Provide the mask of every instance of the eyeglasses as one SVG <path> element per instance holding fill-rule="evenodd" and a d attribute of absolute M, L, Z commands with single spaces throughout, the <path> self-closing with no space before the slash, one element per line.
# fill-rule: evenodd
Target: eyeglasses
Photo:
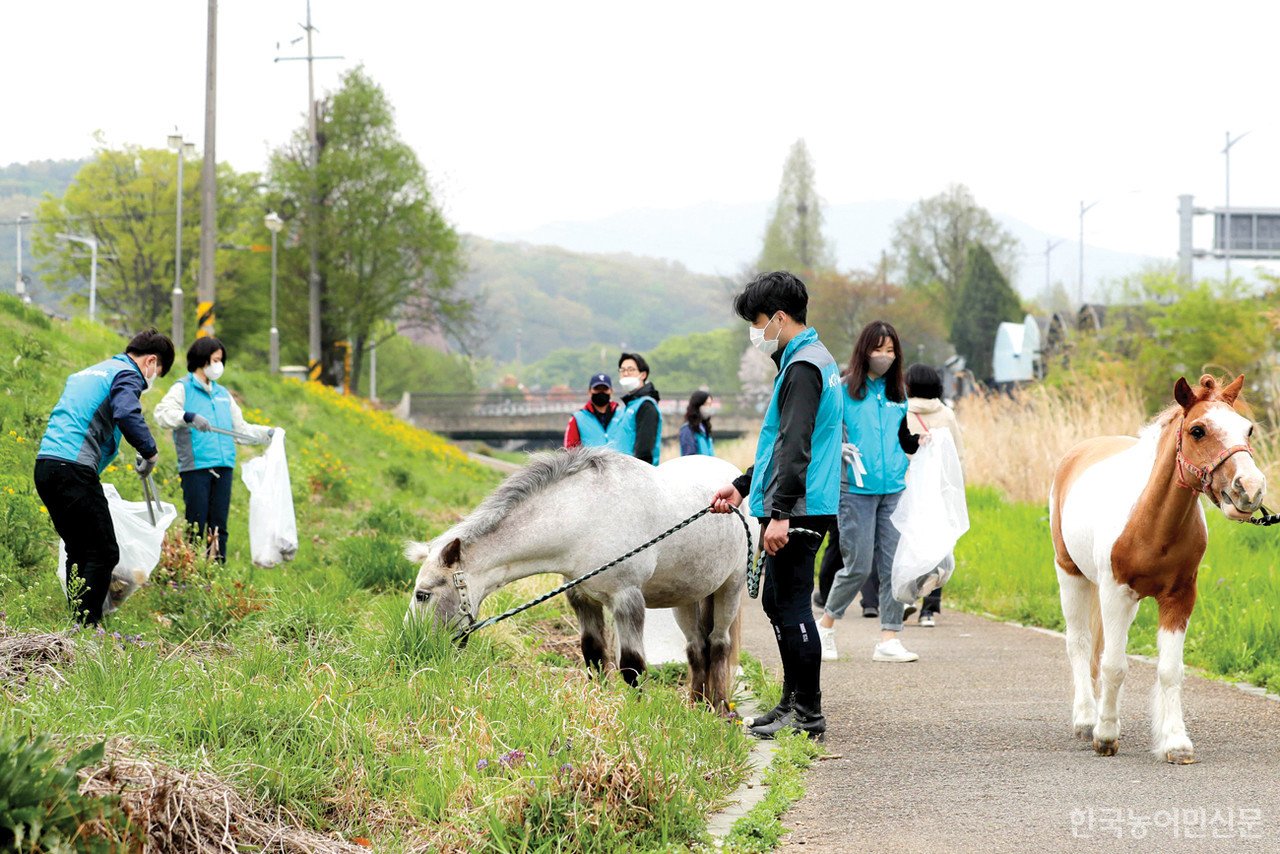
<path fill-rule="evenodd" d="M 623 376 L 638 375 L 641 371 L 633 366 L 630 367 L 619 367 L 619 374 Z"/>

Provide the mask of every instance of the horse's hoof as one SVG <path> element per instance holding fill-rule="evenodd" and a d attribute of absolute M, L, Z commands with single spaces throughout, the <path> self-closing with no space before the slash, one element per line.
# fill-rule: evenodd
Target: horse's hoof
<path fill-rule="evenodd" d="M 1073 734 L 1076 739 L 1087 741 L 1093 741 L 1094 724 L 1076 724 L 1073 728 Z"/>
<path fill-rule="evenodd" d="M 1194 764 L 1196 761 L 1193 749 L 1188 749 L 1180 748 L 1167 751 L 1165 755 L 1166 761 L 1171 764 L 1180 765 L 1185 765 Z"/>
<path fill-rule="evenodd" d="M 1118 741 L 1114 740 L 1104 741 L 1094 738 L 1093 743 L 1095 751 L 1099 756 L 1112 756 L 1116 755 L 1118 748 Z"/>

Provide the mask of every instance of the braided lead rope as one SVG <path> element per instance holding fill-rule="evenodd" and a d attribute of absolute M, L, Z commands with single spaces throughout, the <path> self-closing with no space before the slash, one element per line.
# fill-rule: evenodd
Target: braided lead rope
<path fill-rule="evenodd" d="M 711 512 L 712 507 L 708 506 L 625 554 L 577 578 L 568 581 L 528 602 L 510 609 L 500 614 L 458 630 L 455 635 L 455 640 L 461 646 L 465 646 L 470 634 L 515 616 L 579 585 L 615 566 L 641 553 Z M 745 517 L 737 507 L 733 509 L 742 523 L 747 541 L 747 566 L 749 575 L 752 562 L 750 529 Z"/>
<path fill-rule="evenodd" d="M 754 558 L 749 564 L 747 576 L 747 587 L 748 595 L 753 599 L 758 598 L 760 581 L 763 568 L 763 543 L 757 548 Z M 796 527 L 789 529 L 789 534 L 802 534 L 817 537 L 820 541 L 824 534 L 810 529 Z"/>

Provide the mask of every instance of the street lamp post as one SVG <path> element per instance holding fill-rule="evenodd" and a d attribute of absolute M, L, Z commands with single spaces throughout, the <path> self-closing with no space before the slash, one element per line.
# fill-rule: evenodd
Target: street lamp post
<path fill-rule="evenodd" d="M 271 232 L 272 237 L 271 248 L 271 276 L 270 299 L 271 324 L 270 328 L 269 361 L 270 372 L 274 375 L 279 373 L 279 339 L 277 321 L 277 237 L 284 227 L 284 221 L 273 211 L 264 216 L 264 224 Z"/>
<path fill-rule="evenodd" d="M 1079 266 L 1078 299 L 1082 308 L 1084 304 L 1084 254 L 1085 250 L 1084 241 L 1084 217 L 1086 212 L 1099 203 L 1095 201 L 1087 205 L 1081 199 L 1079 216 L 1080 220 L 1079 231 L 1080 231 L 1079 248 Z"/>
<path fill-rule="evenodd" d="M 1231 237 L 1230 180 L 1230 150 L 1233 145 L 1248 135 L 1249 131 L 1241 134 L 1232 140 L 1229 130 L 1225 135 L 1226 143 L 1222 152 L 1225 158 L 1225 186 L 1223 252 L 1225 261 L 1225 280 L 1229 285 L 1231 278 Z"/>
<path fill-rule="evenodd" d="M 74 235 L 63 233 L 56 233 L 57 238 L 89 246 L 91 251 L 91 262 L 89 304 L 89 322 L 94 323 L 96 316 L 96 278 L 98 255 L 98 240 L 91 236 Z"/>
<path fill-rule="evenodd" d="M 22 229 L 23 223 L 29 219 L 29 213 L 20 213 L 17 218 L 16 227 L 17 236 L 16 245 L 16 262 L 17 266 L 16 291 L 16 296 L 25 303 L 30 303 L 30 297 L 26 291 L 23 270 Z"/>
<path fill-rule="evenodd" d="M 1045 258 L 1045 298 L 1048 300 L 1051 288 L 1050 261 L 1051 252 L 1064 241 L 1061 240 L 1053 241 L 1046 239 Z"/>
<path fill-rule="evenodd" d="M 183 176 L 184 159 L 195 152 L 195 144 L 186 142 L 180 134 L 170 134 L 168 138 L 168 147 L 176 152 L 177 160 L 176 225 L 175 250 L 175 273 L 174 286 L 171 294 L 172 338 L 175 348 L 180 351 L 184 344 L 184 295 L 182 287 L 182 257 L 184 181 Z"/>

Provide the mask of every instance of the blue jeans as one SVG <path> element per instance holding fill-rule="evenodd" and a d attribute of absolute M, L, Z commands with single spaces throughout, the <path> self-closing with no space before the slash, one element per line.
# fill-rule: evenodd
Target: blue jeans
<path fill-rule="evenodd" d="M 882 631 L 902 631 L 904 606 L 893 597 L 891 578 L 893 560 L 899 541 L 899 533 L 890 519 L 902 494 L 868 495 L 844 492 L 841 496 L 838 518 L 839 537 L 843 566 L 836 576 L 826 601 L 825 613 L 835 619 L 841 618 L 858 593 L 871 572 L 875 572 L 880 582 L 879 607 Z"/>

